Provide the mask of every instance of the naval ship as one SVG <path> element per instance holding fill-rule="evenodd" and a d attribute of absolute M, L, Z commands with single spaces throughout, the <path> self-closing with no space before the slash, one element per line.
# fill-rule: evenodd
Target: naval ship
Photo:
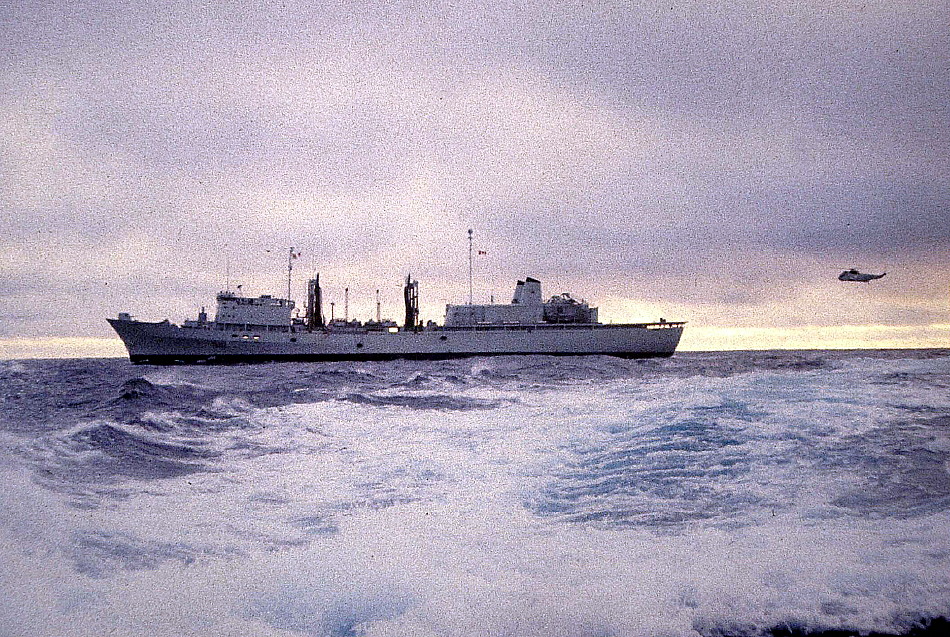
<path fill-rule="evenodd" d="M 405 318 L 402 325 L 390 320 L 380 320 L 377 303 L 377 320 L 363 322 L 347 318 L 326 321 L 322 311 L 322 291 L 318 275 L 308 282 L 308 299 L 303 316 L 294 315 L 295 303 L 290 299 L 263 295 L 255 297 L 240 296 L 229 290 L 218 293 L 214 321 L 201 309 L 196 320 L 185 320 L 180 326 L 165 320 L 158 322 L 139 321 L 124 311 L 115 319 L 107 319 L 126 346 L 132 364 L 234 363 L 238 362 L 430 359 L 499 355 L 608 355 L 627 358 L 668 357 L 674 353 L 685 323 L 661 320 L 652 323 L 606 324 L 598 322 L 598 309 L 565 293 L 543 300 L 540 281 L 530 277 L 517 282 L 511 303 L 447 305 L 444 324 L 419 322 L 419 283 L 408 276 L 404 286 Z"/>

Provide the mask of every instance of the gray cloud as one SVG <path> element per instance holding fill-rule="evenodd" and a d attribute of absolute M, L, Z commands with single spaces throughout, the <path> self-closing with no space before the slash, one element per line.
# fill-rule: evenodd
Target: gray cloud
<path fill-rule="evenodd" d="M 295 244 L 338 283 L 368 289 L 393 284 L 409 269 L 428 280 L 430 308 L 456 296 L 465 274 L 464 230 L 472 226 L 491 255 L 480 265 L 483 291 L 507 295 L 507 279 L 532 274 L 582 292 L 667 303 L 700 317 L 761 308 L 760 319 L 778 324 L 807 317 L 808 296 L 842 267 L 899 268 L 872 321 L 933 321 L 943 311 L 950 247 L 950 133 L 947 12 L 939 3 L 811 6 L 595 3 L 425 6 L 409 3 L 321 6 L 290 3 L 240 7 L 225 4 L 19 5 L 4 12 L 0 78 L 2 277 L 9 281 L 0 300 L 5 333 L 63 333 L 60 319 L 41 310 L 70 290 L 85 299 L 69 328 L 83 334 L 108 334 L 101 317 L 133 304 L 159 314 L 188 310 L 220 288 L 226 252 L 234 274 L 263 291 L 280 291 L 280 251 Z M 830 323 L 851 320 L 845 306 L 830 310 Z"/>

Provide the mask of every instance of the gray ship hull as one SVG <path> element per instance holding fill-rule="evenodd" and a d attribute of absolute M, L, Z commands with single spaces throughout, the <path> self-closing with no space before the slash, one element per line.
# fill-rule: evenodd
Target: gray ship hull
<path fill-rule="evenodd" d="M 144 364 L 226 363 L 277 361 L 389 360 L 394 359 L 441 359 L 476 356 L 509 355 L 606 355 L 629 358 L 664 357 L 674 354 L 683 330 L 683 323 L 559 325 L 481 326 L 474 328 L 434 328 L 393 332 L 365 330 L 266 331 L 220 329 L 213 326 L 180 326 L 165 322 L 155 323 L 132 320 L 108 319 L 128 350 L 131 362 Z"/>

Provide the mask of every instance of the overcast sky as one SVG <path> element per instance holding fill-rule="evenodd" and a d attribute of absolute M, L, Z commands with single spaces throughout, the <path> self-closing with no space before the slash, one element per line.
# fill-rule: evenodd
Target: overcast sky
<path fill-rule="evenodd" d="M 899 345 L 935 345 L 950 334 L 950 11 L 945 2 L 412 3 L 109 3 L 23 2 L 0 9 L 0 340 L 34 343 L 50 337 L 112 337 L 104 318 L 126 310 L 143 319 L 189 319 L 230 280 L 250 293 L 286 294 L 286 251 L 290 245 L 302 250 L 293 296 L 303 298 L 306 274 L 319 269 L 327 297 L 342 306 L 344 286 L 351 287 L 351 313 L 370 318 L 380 288 L 386 315 L 399 316 L 401 278 L 409 271 L 419 279 L 424 318 L 440 320 L 446 302 L 463 302 L 467 294 L 467 228 L 476 235 L 476 300 L 509 300 L 515 278 L 541 278 L 546 293 L 570 291 L 600 305 L 603 320 L 688 319 L 686 345 L 716 347 L 713 331 L 745 328 L 749 346 L 794 333 L 797 339 L 880 337 Z M 838 282 L 839 271 L 851 267 L 889 274 L 871 285 Z"/>

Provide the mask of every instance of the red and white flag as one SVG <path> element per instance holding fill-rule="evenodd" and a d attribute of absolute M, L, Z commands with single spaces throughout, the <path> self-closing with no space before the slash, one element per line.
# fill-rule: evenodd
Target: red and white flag
<path fill-rule="evenodd" d="M 293 260 L 299 258 L 303 254 L 299 251 L 296 251 L 294 247 L 291 247 L 290 250 L 288 262 L 288 269 L 292 271 L 292 264 Z"/>

